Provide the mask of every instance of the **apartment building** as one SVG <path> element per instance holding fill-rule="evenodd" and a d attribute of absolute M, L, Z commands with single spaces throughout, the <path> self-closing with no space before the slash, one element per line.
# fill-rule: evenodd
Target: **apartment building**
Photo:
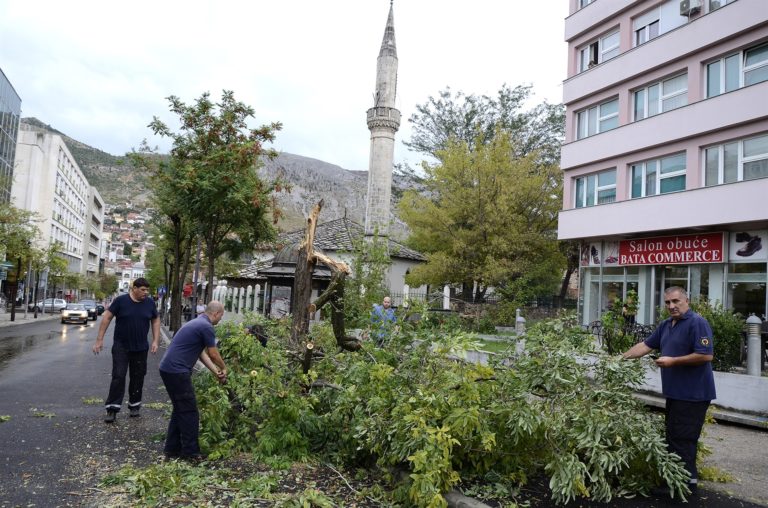
<path fill-rule="evenodd" d="M 21 108 L 21 99 L 1 69 L 0 70 L 0 203 L 6 203 L 10 202 L 16 146 L 16 142 L 19 124 Z"/>
<path fill-rule="evenodd" d="M 629 289 L 638 292 L 638 323 L 653 323 L 663 302 L 663 289 L 675 285 L 686 287 L 693 297 L 705 297 L 745 314 L 767 315 L 768 257 L 768 3 L 764 0 L 570 0 L 570 12 L 564 26 L 568 50 L 567 78 L 562 89 L 567 110 L 566 141 L 562 149 L 561 166 L 564 172 L 563 208 L 559 218 L 558 238 L 581 243 L 580 294 L 579 317 L 585 324 L 598 318 L 616 297 L 624 297 Z"/>
<path fill-rule="evenodd" d="M 90 203 L 97 199 L 100 204 L 101 199 L 97 192 L 92 195 L 91 187 L 60 136 L 22 123 L 18 138 L 14 184 L 12 190 L 12 200 L 17 207 L 36 212 L 41 220 L 38 224 L 43 236 L 40 247 L 44 248 L 51 244 L 58 244 L 61 255 L 68 261 L 68 272 L 85 273 L 89 267 L 84 268 L 85 244 L 91 245 L 88 239 L 93 228 L 92 219 L 89 215 Z"/>
<path fill-rule="evenodd" d="M 87 215 L 89 224 L 83 237 L 84 252 L 85 256 L 81 273 L 87 276 L 95 276 L 102 272 L 103 259 L 105 251 L 102 250 L 102 237 L 105 214 L 105 203 L 97 189 L 93 186 L 89 186 Z"/>

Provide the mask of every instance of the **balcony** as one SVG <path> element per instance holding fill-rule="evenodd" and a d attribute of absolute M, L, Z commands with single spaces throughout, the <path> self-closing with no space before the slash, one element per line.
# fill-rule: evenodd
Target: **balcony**
<path fill-rule="evenodd" d="M 758 27 L 768 22 L 768 11 L 765 7 L 765 0 L 740 0 L 735 2 L 662 35 L 647 43 L 629 50 L 610 60 L 566 80 L 563 85 L 563 101 L 566 105 L 610 87 L 646 73 L 651 70 L 700 52 L 724 39 Z M 614 5 L 613 1 L 607 2 L 594 2 L 581 11 L 590 11 L 601 4 Z M 632 4 L 626 0 L 615 0 L 615 4 Z M 567 18 L 567 26 L 571 18 Z M 622 30 L 630 29 L 623 26 Z"/>
<path fill-rule="evenodd" d="M 644 120 L 627 124 L 616 129 L 582 139 L 563 145 L 561 156 L 561 168 L 565 170 L 662 145 L 669 144 L 709 133 L 768 118 L 768 81 L 704 100 Z"/>
<path fill-rule="evenodd" d="M 715 229 L 729 225 L 750 223 L 753 229 L 768 228 L 768 221 L 763 204 L 768 194 L 768 178 L 759 179 L 631 200 L 620 201 L 609 204 L 561 211 L 559 216 L 558 239 L 563 240 L 620 236 L 692 228 Z"/>

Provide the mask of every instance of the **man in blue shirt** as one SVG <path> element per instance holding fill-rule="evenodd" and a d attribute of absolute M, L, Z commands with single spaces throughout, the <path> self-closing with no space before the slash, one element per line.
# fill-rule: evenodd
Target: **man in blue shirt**
<path fill-rule="evenodd" d="M 166 458 L 180 458 L 185 460 L 196 461 L 202 458 L 199 446 L 199 413 L 191 377 L 193 368 L 199 358 L 208 369 L 215 374 L 222 384 L 226 382 L 227 370 L 217 348 L 214 327 L 222 319 L 224 312 L 223 305 L 217 301 L 210 301 L 203 314 L 185 324 L 175 335 L 159 366 L 160 374 L 173 406 L 165 443 L 164 451 Z"/>
<path fill-rule="evenodd" d="M 660 350 L 660 357 L 654 361 L 661 368 L 662 390 L 666 400 L 666 438 L 669 451 L 679 454 L 691 476 L 689 486 L 692 492 L 696 491 L 698 480 L 696 461 L 697 442 L 700 436 L 708 406 L 716 396 L 714 378 L 711 363 L 713 359 L 713 335 L 710 325 L 703 317 L 689 309 L 688 295 L 683 288 L 674 286 L 665 290 L 664 302 L 670 314 L 646 340 L 635 345 L 623 354 L 623 358 L 639 358 L 654 350 Z"/>
<path fill-rule="evenodd" d="M 104 312 L 93 351 L 97 355 L 103 348 L 104 336 L 113 317 L 117 318 L 113 337 L 112 358 L 112 375 L 109 392 L 105 404 L 107 414 L 104 422 L 111 423 L 115 422 L 116 414 L 120 411 L 124 395 L 126 374 L 130 373 L 128 406 L 131 418 L 140 416 L 144 378 L 146 374 L 148 352 L 157 353 L 160 337 L 160 321 L 154 300 L 149 295 L 149 282 L 143 278 L 137 278 L 127 294 L 119 295 Z M 146 341 L 151 324 L 152 342 L 150 347 Z"/>
<path fill-rule="evenodd" d="M 396 322 L 396 316 L 393 309 L 391 307 L 391 300 L 389 296 L 385 296 L 381 305 L 375 304 L 371 314 L 371 322 L 373 326 L 373 332 L 376 338 L 377 345 L 379 346 L 383 345 L 384 339 Z"/>

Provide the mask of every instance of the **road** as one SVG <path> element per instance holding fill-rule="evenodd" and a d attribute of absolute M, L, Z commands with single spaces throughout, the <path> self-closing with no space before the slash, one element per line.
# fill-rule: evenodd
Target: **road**
<path fill-rule="evenodd" d="M 94 492 L 100 478 L 127 462 L 145 464 L 156 461 L 161 456 L 162 446 L 157 437 L 165 431 L 167 420 L 162 409 L 143 408 L 143 417 L 129 419 L 126 411 L 121 412 L 115 425 L 103 424 L 103 400 L 108 390 L 111 368 L 111 356 L 108 349 L 97 357 L 91 352 L 100 319 L 87 325 L 65 325 L 56 320 L 49 320 L 0 329 L 0 414 L 11 418 L 0 425 L 0 506 L 91 506 L 88 494 Z M 143 402 L 167 402 L 167 397 L 157 373 L 158 357 L 150 355 Z M 105 345 L 111 346 L 112 323 L 105 339 Z"/>
<path fill-rule="evenodd" d="M 100 319 L 87 325 L 61 325 L 57 319 L 35 322 L 0 329 L 0 416 L 7 415 L 10 419 L 0 424 L 0 507 L 23 506 L 98 506 L 98 480 L 127 463 L 143 466 L 159 461 L 162 456 L 162 439 L 167 423 L 167 416 L 162 408 L 145 407 L 147 403 L 167 403 L 167 397 L 157 371 L 158 356 L 150 355 L 144 394 L 144 406 L 142 418 L 127 418 L 127 411 L 120 412 L 116 425 L 103 424 L 103 399 L 108 389 L 111 367 L 112 324 L 104 341 L 108 350 L 97 356 L 91 353 Z M 726 425 L 707 426 L 705 442 L 714 450 L 707 462 L 736 477 L 737 481 L 718 485 L 705 483 L 699 500 L 686 506 L 743 507 L 768 506 L 768 432 Z M 664 502 L 637 499 L 623 501 L 612 506 L 630 507 L 667 506 Z"/>

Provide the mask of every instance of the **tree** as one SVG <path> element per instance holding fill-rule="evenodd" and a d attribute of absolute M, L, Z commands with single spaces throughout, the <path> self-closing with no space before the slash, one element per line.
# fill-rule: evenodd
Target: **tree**
<path fill-rule="evenodd" d="M 128 243 L 126 243 L 123 248 L 123 252 L 122 252 L 124 256 L 131 256 L 132 254 L 132 244 Z"/>
<path fill-rule="evenodd" d="M 559 163 L 561 144 L 564 138 L 565 112 L 562 104 L 554 105 L 544 102 L 525 112 L 523 107 L 532 94 L 532 86 L 523 84 L 512 88 L 505 84 L 499 91 L 497 97 L 466 95 L 462 92 L 453 93 L 449 87 L 439 93 L 437 98 L 430 96 L 427 102 L 416 107 L 417 111 L 408 119 L 412 126 L 411 140 L 403 143 L 413 150 L 440 159 L 439 153 L 447 149 L 451 140 L 465 141 L 471 150 L 478 144 L 488 144 L 494 137 L 498 127 L 507 131 L 513 139 L 514 158 L 519 158 L 538 152 L 538 161 L 547 164 Z"/>
<path fill-rule="evenodd" d="M 154 133 L 173 140 L 170 167 L 174 178 L 167 190 L 174 193 L 174 200 L 179 206 L 178 219 L 190 228 L 189 235 L 200 235 L 205 245 L 205 252 L 208 263 L 208 282 L 206 299 L 210 299 L 217 258 L 228 251 L 235 257 L 249 249 L 257 242 L 274 239 L 274 229 L 267 216 L 271 209 L 275 221 L 278 213 L 272 193 L 280 188 L 279 183 L 267 184 L 259 179 L 256 170 L 263 157 L 275 157 L 276 151 L 264 148 L 264 144 L 272 141 L 281 124 L 274 123 L 254 129 L 248 128 L 247 121 L 254 116 L 254 109 L 236 100 L 232 91 L 224 91 L 219 104 L 213 104 L 206 92 L 192 105 L 187 105 L 175 96 L 168 97 L 171 112 L 179 116 L 180 130 L 174 133 L 166 124 L 155 117 L 150 126 Z"/>
<path fill-rule="evenodd" d="M 552 292 L 564 266 L 564 259 L 558 248 L 555 231 L 557 216 L 561 204 L 560 187 L 561 175 L 557 165 L 540 165 L 536 151 L 520 159 L 511 134 L 499 129 L 495 136 L 486 143 L 482 132 L 472 145 L 460 140 L 450 140 L 446 150 L 436 152 L 440 163 L 434 165 L 424 164 L 426 192 L 407 191 L 400 205 L 401 216 L 412 230 L 408 243 L 412 247 L 426 254 L 428 262 L 413 269 L 408 279 L 411 284 L 462 284 L 464 297 L 481 302 L 489 285 L 496 287 L 508 300 L 522 302 L 541 292 Z"/>

